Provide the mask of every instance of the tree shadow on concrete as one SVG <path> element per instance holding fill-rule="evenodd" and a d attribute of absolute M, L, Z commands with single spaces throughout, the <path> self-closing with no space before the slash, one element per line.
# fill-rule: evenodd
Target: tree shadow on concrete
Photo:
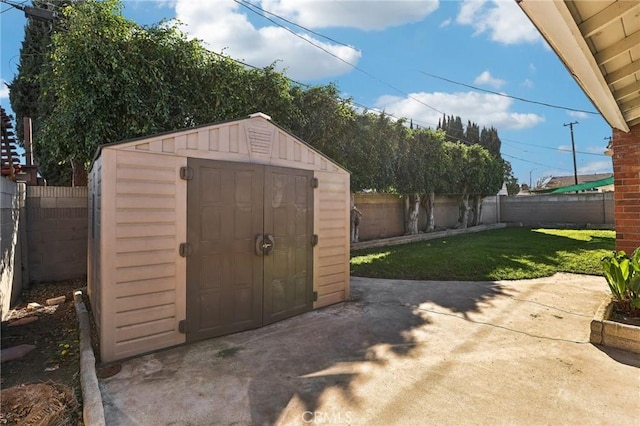
<path fill-rule="evenodd" d="M 500 284 L 488 282 L 479 283 L 395 282 L 354 278 L 352 282 L 351 301 L 316 311 L 272 325 L 256 332 L 270 334 L 271 343 L 266 344 L 252 356 L 243 355 L 243 359 L 251 359 L 249 367 L 253 378 L 249 386 L 249 394 L 252 424 L 274 424 L 293 413 L 302 413 L 306 418 L 295 418 L 296 423 L 307 423 L 311 420 L 348 422 L 350 413 L 322 412 L 322 406 L 331 406 L 332 397 L 336 402 L 357 409 L 365 403 L 357 397 L 356 387 L 361 383 L 363 365 L 383 367 L 393 358 L 401 357 L 411 359 L 419 347 L 430 343 L 422 337 L 418 342 L 413 331 L 428 326 L 430 322 L 416 308 L 423 303 L 433 303 L 457 313 L 480 312 L 483 304 L 504 293 Z M 244 350 L 255 351 L 245 345 Z"/>

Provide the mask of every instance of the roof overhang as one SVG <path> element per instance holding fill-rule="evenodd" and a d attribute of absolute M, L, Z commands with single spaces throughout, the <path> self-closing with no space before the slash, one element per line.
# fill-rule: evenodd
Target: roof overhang
<path fill-rule="evenodd" d="M 628 1 L 598 0 L 592 1 L 550 0 L 516 0 L 519 5 L 562 61 L 586 94 L 612 127 L 627 132 L 630 127 L 640 124 L 640 17 L 640 1 Z"/>

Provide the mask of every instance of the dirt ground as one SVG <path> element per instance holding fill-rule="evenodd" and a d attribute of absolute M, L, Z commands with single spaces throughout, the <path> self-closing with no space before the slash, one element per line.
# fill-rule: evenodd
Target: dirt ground
<path fill-rule="evenodd" d="M 33 284 L 21 295 L 21 302 L 11 311 L 9 319 L 1 323 L 1 348 L 4 349 L 22 344 L 33 345 L 37 348 L 19 359 L 2 363 L 0 376 L 2 393 L 1 401 L 0 424 L 37 424 L 82 425 L 82 404 L 80 384 L 79 339 L 78 321 L 73 300 L 73 291 L 86 286 L 86 282 L 79 280 Z M 66 301 L 58 305 L 46 306 L 46 300 L 65 295 Z M 36 317 L 35 321 L 20 325 L 10 326 L 17 321 L 28 317 Z M 28 310 L 27 305 L 33 302 L 43 306 Z"/>

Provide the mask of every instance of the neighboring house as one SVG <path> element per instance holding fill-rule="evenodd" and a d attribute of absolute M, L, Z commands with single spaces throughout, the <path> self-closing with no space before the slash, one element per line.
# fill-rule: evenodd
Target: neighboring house
<path fill-rule="evenodd" d="M 615 196 L 616 249 L 629 253 L 640 246 L 640 18 L 640 1 L 569 1 L 516 0 L 518 4 L 565 65 L 580 86 L 612 128 L 612 143 Z"/>
<path fill-rule="evenodd" d="M 575 183 L 575 176 L 556 176 L 550 177 L 544 180 L 539 187 L 535 188 L 532 192 L 539 193 L 546 193 L 573 192 L 577 191 L 582 192 L 609 192 L 614 191 L 614 182 L 612 173 L 599 173 L 601 174 L 578 175 L 578 184 Z"/>

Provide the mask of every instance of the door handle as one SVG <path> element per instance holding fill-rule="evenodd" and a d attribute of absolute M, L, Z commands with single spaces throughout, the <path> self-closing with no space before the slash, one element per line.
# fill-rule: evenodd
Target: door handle
<path fill-rule="evenodd" d="M 257 255 L 262 256 L 268 256 L 273 249 L 275 245 L 275 240 L 273 235 L 269 234 L 257 234 L 255 241 L 255 251 Z"/>
<path fill-rule="evenodd" d="M 263 247 L 264 237 L 262 234 L 257 234 L 256 238 L 255 239 L 255 249 L 256 255 L 260 256 L 264 256 L 264 251 Z"/>
<path fill-rule="evenodd" d="M 264 240 L 262 244 L 264 255 L 269 255 L 270 252 L 274 249 L 275 245 L 275 241 L 274 236 L 270 234 L 266 234 L 264 237 Z"/>

